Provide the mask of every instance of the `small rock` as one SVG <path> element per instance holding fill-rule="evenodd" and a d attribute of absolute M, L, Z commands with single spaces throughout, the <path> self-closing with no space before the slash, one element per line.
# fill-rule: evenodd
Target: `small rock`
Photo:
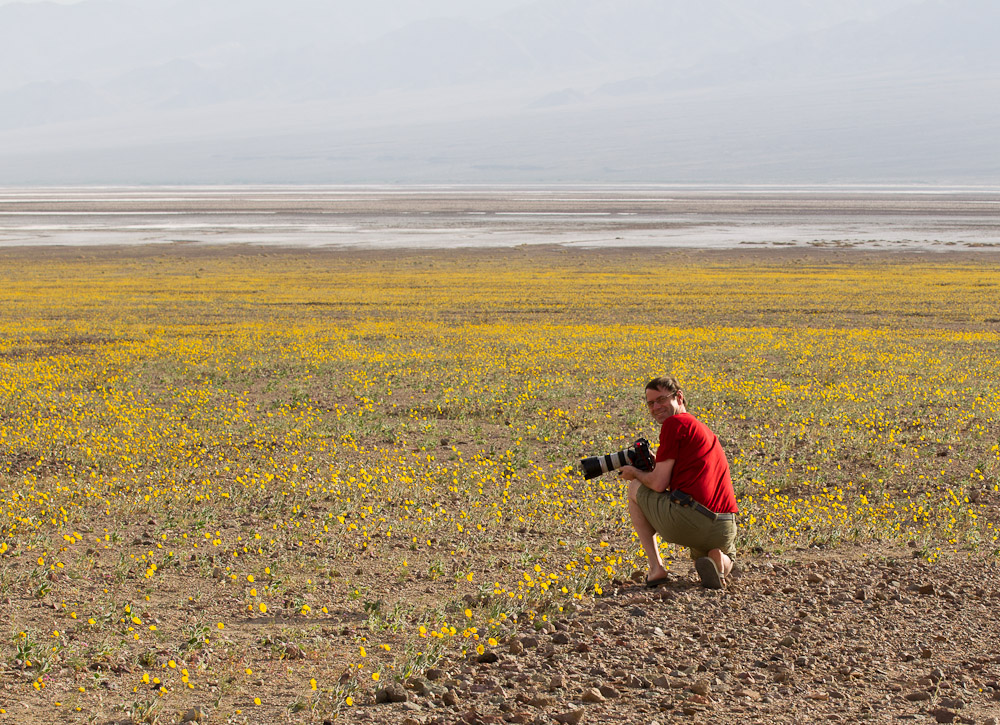
<path fill-rule="evenodd" d="M 583 719 L 585 712 L 584 707 L 564 713 L 558 714 L 553 716 L 556 721 L 565 725 L 578 725 Z"/>
<path fill-rule="evenodd" d="M 794 646 L 797 642 L 796 638 L 791 635 L 787 635 L 780 640 L 779 644 L 783 647 L 789 648 Z"/>
<path fill-rule="evenodd" d="M 861 587 L 855 590 L 854 596 L 855 600 L 862 601 L 867 601 L 870 597 L 868 589 L 864 587 Z"/>
<path fill-rule="evenodd" d="M 567 644 L 571 641 L 567 633 L 562 631 L 557 631 L 552 637 L 552 642 L 555 644 Z"/>
<path fill-rule="evenodd" d="M 653 685 L 658 688 L 665 689 L 669 689 L 671 685 L 670 680 L 665 676 L 662 675 L 657 677 L 653 681 Z"/>
<path fill-rule="evenodd" d="M 509 652 L 514 655 L 518 655 L 523 654 L 525 650 L 524 646 L 520 640 L 515 639 L 511 641 L 508 647 Z"/>
<path fill-rule="evenodd" d="M 556 690 L 565 688 L 567 685 L 567 678 L 563 675 L 556 675 L 551 678 L 549 685 L 550 690 Z"/>
<path fill-rule="evenodd" d="M 526 636 L 522 637 L 520 641 L 524 648 L 534 648 L 538 646 L 539 642 L 537 638 L 533 636 Z"/>
<path fill-rule="evenodd" d="M 808 582 L 812 584 L 821 584 L 825 582 L 824 577 L 815 572 L 810 572 L 807 576 Z"/>
<path fill-rule="evenodd" d="M 425 696 L 430 694 L 430 687 L 428 681 L 420 677 L 411 677 L 407 682 L 407 686 L 414 690 L 418 695 Z"/>
<path fill-rule="evenodd" d="M 931 695 L 925 691 L 914 691 L 903 696 L 907 701 L 914 702 L 927 701 L 931 699 Z"/>
<path fill-rule="evenodd" d="M 644 618 L 648 616 L 647 612 L 641 608 L 637 607 L 633 607 L 629 609 L 629 614 L 635 617 L 640 618 Z"/>
<path fill-rule="evenodd" d="M 205 720 L 207 709 L 200 706 L 196 706 L 187 710 L 181 717 L 182 721 L 201 723 Z"/>
<path fill-rule="evenodd" d="M 448 689 L 442 697 L 442 701 L 446 706 L 453 707 L 458 705 L 459 699 L 457 693 L 452 689 Z"/>
<path fill-rule="evenodd" d="M 606 698 L 602 694 L 598 688 L 589 688 L 583 692 L 581 700 L 585 703 L 597 703 L 606 701 Z"/>
<path fill-rule="evenodd" d="M 711 693 L 711 684 L 709 680 L 705 678 L 703 678 L 696 681 L 691 687 L 692 691 L 699 695 L 706 696 Z"/>
<path fill-rule="evenodd" d="M 933 595 L 935 591 L 934 584 L 932 583 L 929 583 L 919 586 L 918 593 L 922 595 Z"/>
<path fill-rule="evenodd" d="M 498 655 L 494 652 L 490 651 L 487 651 L 482 654 L 477 656 L 476 660 L 480 663 L 485 664 L 489 664 L 496 663 L 499 659 Z"/>
<path fill-rule="evenodd" d="M 598 689 L 603 696 L 608 699 L 614 699 L 620 697 L 620 693 L 613 687 L 609 685 L 601 685 Z"/>
<path fill-rule="evenodd" d="M 953 711 L 942 707 L 934 709 L 928 712 L 935 718 L 937 723 L 953 723 L 957 714 Z"/>
<path fill-rule="evenodd" d="M 438 668 L 431 668 L 426 670 L 424 674 L 428 680 L 435 681 L 442 679 L 445 675 L 444 671 Z"/>
<path fill-rule="evenodd" d="M 626 678 L 625 683 L 628 687 L 638 689 L 646 689 L 650 687 L 652 683 L 636 675 L 632 674 Z"/>
<path fill-rule="evenodd" d="M 376 690 L 375 697 L 377 704 L 390 703 L 401 703 L 407 701 L 408 696 L 404 688 L 397 683 L 393 683 L 385 687 Z"/>

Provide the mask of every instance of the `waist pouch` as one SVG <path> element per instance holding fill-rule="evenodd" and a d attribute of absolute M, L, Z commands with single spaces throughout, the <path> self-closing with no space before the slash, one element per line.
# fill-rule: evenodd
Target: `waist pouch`
<path fill-rule="evenodd" d="M 699 513 L 714 521 L 725 520 L 735 520 L 735 514 L 731 513 L 715 513 L 688 494 L 678 490 L 671 490 L 669 494 L 671 502 L 686 507 L 692 508 Z"/>

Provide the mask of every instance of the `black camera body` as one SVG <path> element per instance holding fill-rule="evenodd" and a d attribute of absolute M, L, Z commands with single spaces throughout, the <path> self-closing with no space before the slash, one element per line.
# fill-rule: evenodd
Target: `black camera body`
<path fill-rule="evenodd" d="M 641 437 L 630 447 L 608 455 L 585 458 L 579 462 L 585 479 L 590 479 L 620 468 L 626 465 L 631 465 L 643 471 L 652 471 L 655 467 L 655 459 L 650 450 L 648 441 Z"/>

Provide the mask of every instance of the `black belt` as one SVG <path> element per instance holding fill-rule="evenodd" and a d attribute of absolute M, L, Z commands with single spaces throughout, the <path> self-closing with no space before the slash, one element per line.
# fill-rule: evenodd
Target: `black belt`
<path fill-rule="evenodd" d="M 670 491 L 670 498 L 672 502 L 685 507 L 690 507 L 699 513 L 714 521 L 718 521 L 735 520 L 735 513 L 718 513 L 714 512 L 696 500 L 690 495 L 680 491 Z"/>

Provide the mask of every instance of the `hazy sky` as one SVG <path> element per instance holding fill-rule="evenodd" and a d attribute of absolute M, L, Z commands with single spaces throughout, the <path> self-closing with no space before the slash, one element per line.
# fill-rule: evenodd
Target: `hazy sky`
<path fill-rule="evenodd" d="M 0 185 L 44 183 L 748 182 L 889 182 L 973 183 L 1000 178 L 1000 146 L 996 142 L 1000 103 L 1000 56 L 992 29 L 1000 26 L 999 0 L 627 0 L 182 0 L 19 0 L 0 0 Z"/>

